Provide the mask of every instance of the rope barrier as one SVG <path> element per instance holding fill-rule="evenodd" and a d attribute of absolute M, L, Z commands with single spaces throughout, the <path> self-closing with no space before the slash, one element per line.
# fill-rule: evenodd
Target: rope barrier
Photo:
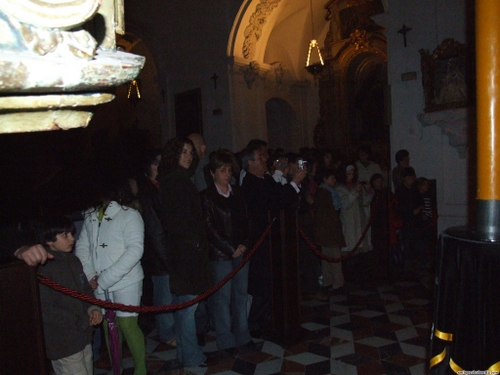
<path fill-rule="evenodd" d="M 371 220 L 372 222 L 371 216 L 367 224 L 362 233 L 360 238 L 353 248 L 344 256 L 337 258 L 330 257 L 322 253 L 321 252 L 306 235 L 304 231 L 300 227 L 299 230 L 300 234 L 307 244 L 315 254 L 323 260 L 330 262 L 336 263 L 341 262 L 351 257 L 354 253 L 359 247 L 364 239 L 371 225 Z"/>
<path fill-rule="evenodd" d="M 272 226 L 276 220 L 274 217 L 271 222 L 254 246 L 251 251 L 249 251 L 240 264 L 229 273 L 225 278 L 202 294 L 191 300 L 180 304 L 176 304 L 160 306 L 134 306 L 111 302 L 98 299 L 62 286 L 56 282 L 47 278 L 40 274 L 37 275 L 40 283 L 72 297 L 76 298 L 107 309 L 116 310 L 139 313 L 148 313 L 169 312 L 179 310 L 193 305 L 206 298 L 218 290 L 232 278 L 250 259 L 269 233 Z"/>

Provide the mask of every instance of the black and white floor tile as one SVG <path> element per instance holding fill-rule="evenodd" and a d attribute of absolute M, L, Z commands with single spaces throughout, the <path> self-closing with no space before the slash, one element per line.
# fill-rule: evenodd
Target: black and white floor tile
<path fill-rule="evenodd" d="M 401 277 L 397 281 L 379 280 L 352 281 L 346 284 L 344 293 L 331 296 L 329 301 L 323 302 L 313 299 L 305 299 L 302 303 L 302 327 L 305 333 L 303 341 L 285 345 L 267 340 L 255 339 L 260 351 L 223 360 L 214 365 L 205 368 L 195 367 L 169 371 L 163 370 L 164 364 L 176 358 L 176 349 L 170 346 L 156 341 L 154 328 L 147 333 L 147 359 L 148 371 L 152 374 L 162 375 L 185 374 L 207 375 L 218 374 L 222 375 L 325 374 L 348 375 L 426 375 L 428 370 L 430 337 L 433 303 L 433 289 L 425 286 L 417 278 Z M 216 353 L 215 341 L 212 333 L 206 336 L 205 353 Z M 133 360 L 126 354 L 123 363 L 126 374 L 133 374 Z M 110 374 L 109 369 L 95 368 L 95 375 Z"/>

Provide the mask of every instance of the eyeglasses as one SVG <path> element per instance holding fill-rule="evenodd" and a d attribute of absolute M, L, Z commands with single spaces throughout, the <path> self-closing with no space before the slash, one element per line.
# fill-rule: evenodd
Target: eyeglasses
<path fill-rule="evenodd" d="M 281 161 L 278 159 L 275 160 L 275 161 L 277 165 L 278 166 L 284 168 L 288 165 L 288 160 L 286 159 L 282 161 Z"/>

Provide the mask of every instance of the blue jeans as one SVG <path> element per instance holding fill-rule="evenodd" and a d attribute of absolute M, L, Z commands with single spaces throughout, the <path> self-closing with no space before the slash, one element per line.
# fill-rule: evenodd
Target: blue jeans
<path fill-rule="evenodd" d="M 177 359 L 185 367 L 198 366 L 206 360 L 206 356 L 203 352 L 203 348 L 199 346 L 197 342 L 195 318 L 195 312 L 198 304 L 193 305 L 179 310 L 174 311 L 175 329 L 177 344 Z M 173 294 L 173 300 L 174 304 L 177 304 L 189 301 L 197 297 L 196 295 L 177 295 Z"/>
<path fill-rule="evenodd" d="M 248 263 L 237 273 L 221 288 L 209 298 L 209 309 L 212 315 L 212 320 L 215 327 L 217 348 L 223 350 L 246 344 L 252 340 L 248 329 L 247 306 L 248 295 L 247 291 L 248 287 Z M 217 283 L 223 279 L 241 263 L 242 258 L 241 257 L 226 261 L 210 261 L 214 283 Z"/>
<path fill-rule="evenodd" d="M 164 275 L 158 276 L 152 275 L 152 281 L 154 286 L 153 295 L 153 301 L 155 306 L 172 305 L 173 297 L 170 290 L 169 275 Z M 157 313 L 155 316 L 155 320 L 160 342 L 167 343 L 175 338 L 174 325 L 174 317 L 172 312 L 167 313 Z"/>

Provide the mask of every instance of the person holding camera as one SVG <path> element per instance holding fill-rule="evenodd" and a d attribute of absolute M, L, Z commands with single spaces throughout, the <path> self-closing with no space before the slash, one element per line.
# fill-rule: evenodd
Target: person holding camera
<path fill-rule="evenodd" d="M 275 181 L 283 185 L 288 184 L 287 177 L 289 171 L 288 160 L 283 152 L 276 152 L 273 156 L 273 168 L 274 170 L 272 176 Z"/>
<path fill-rule="evenodd" d="M 300 190 L 299 185 L 307 174 L 306 170 L 301 170 L 296 174 L 291 182 L 284 185 L 278 183 L 267 173 L 267 150 L 262 150 L 257 144 L 244 149 L 241 153 L 242 166 L 247 171 L 242 182 L 241 190 L 245 199 L 253 225 L 252 224 L 251 242 L 255 243 L 266 230 L 269 224 L 269 211 L 275 211 L 283 208 L 290 207 L 298 202 Z M 272 274 L 269 250 L 269 239 L 267 236 L 251 259 L 249 267 L 249 279 L 248 292 L 253 296 L 249 317 L 249 328 L 256 334 L 260 331 L 265 331 L 270 328 L 272 293 L 271 295 Z"/>

